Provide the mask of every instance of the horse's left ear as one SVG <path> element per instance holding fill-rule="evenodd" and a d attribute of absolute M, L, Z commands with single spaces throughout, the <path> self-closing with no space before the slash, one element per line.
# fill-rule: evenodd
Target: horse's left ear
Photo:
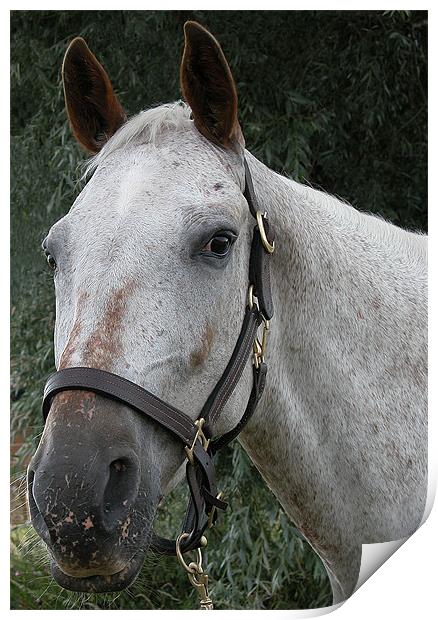
<path fill-rule="evenodd" d="M 223 52 L 217 40 L 204 28 L 196 22 L 189 21 L 184 24 L 185 46 L 180 71 L 180 79 L 183 96 L 192 109 L 193 117 L 196 128 L 209 140 L 225 148 L 232 148 L 239 144 L 244 147 L 243 136 L 237 119 L 237 93 L 235 83 Z"/>
<path fill-rule="evenodd" d="M 65 54 L 62 69 L 62 76 L 67 112 L 73 133 L 80 144 L 87 150 L 93 153 L 98 152 L 106 142 L 126 120 L 126 115 L 114 92 L 113 88 L 106 72 L 82 38 L 77 37 L 70 44 Z"/>

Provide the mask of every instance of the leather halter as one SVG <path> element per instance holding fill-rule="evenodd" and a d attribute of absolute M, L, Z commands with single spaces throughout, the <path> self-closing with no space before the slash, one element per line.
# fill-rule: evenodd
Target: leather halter
<path fill-rule="evenodd" d="M 244 194 L 251 213 L 257 223 L 253 231 L 249 268 L 249 296 L 242 327 L 232 355 L 221 377 L 205 403 L 197 419 L 193 421 L 188 415 L 162 400 L 140 386 L 122 377 L 100 369 L 85 367 L 72 367 L 61 370 L 50 375 L 45 385 L 43 401 L 43 415 L 46 422 L 54 397 L 60 392 L 72 390 L 86 390 L 115 400 L 150 418 L 165 428 L 184 444 L 187 456 L 186 475 L 190 493 L 190 498 L 183 526 L 184 537 L 180 542 L 178 551 L 182 553 L 200 547 L 203 543 L 203 534 L 207 526 L 211 527 L 216 520 L 218 509 L 224 510 L 228 504 L 221 500 L 216 485 L 213 458 L 216 452 L 229 444 L 239 434 L 251 417 L 264 390 L 267 368 L 264 358 L 267 331 L 273 312 L 270 284 L 270 257 L 274 249 L 274 235 L 266 214 L 259 211 L 248 165 L 244 158 L 245 176 Z M 251 351 L 253 352 L 253 385 L 246 408 L 238 424 L 231 430 L 217 438 L 213 438 L 210 423 L 218 417 L 241 377 Z M 177 542 L 152 534 L 151 547 L 156 551 L 170 555 L 177 555 Z M 258 335 L 259 329 L 263 322 L 264 328 L 261 343 Z"/>

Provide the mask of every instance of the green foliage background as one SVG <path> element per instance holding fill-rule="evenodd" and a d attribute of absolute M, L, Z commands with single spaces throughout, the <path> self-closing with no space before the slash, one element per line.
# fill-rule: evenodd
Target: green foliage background
<path fill-rule="evenodd" d="M 221 42 L 234 74 L 238 88 L 240 116 L 249 150 L 274 169 L 343 197 L 359 209 L 377 213 L 407 228 L 426 230 L 427 118 L 427 13 L 418 11 L 363 12 L 311 11 L 15 11 L 11 18 L 11 89 L 12 399 L 12 440 L 19 445 L 13 457 L 15 505 L 22 496 L 21 474 L 41 432 L 40 399 L 45 377 L 53 368 L 52 335 L 54 323 L 54 301 L 51 279 L 40 252 L 40 243 L 51 224 L 67 211 L 81 187 L 79 164 L 85 157 L 71 137 L 64 110 L 60 74 L 63 53 L 72 36 L 82 35 L 104 64 L 129 115 L 157 103 L 179 99 L 178 69 L 183 45 L 182 24 L 192 18 L 209 27 Z M 220 479 L 231 501 L 231 509 L 211 537 L 207 563 L 215 581 L 213 595 L 218 608 L 251 609 L 307 608 L 331 604 L 330 588 L 322 564 L 287 518 L 237 444 L 219 459 Z M 12 535 L 12 607 L 24 609 L 52 608 L 192 608 L 196 603 L 185 576 L 172 558 L 149 558 L 136 585 L 122 595 L 93 597 L 68 594 L 55 585 L 49 575 L 45 554 L 27 526 L 15 517 Z M 175 532 L 178 528 L 177 517 L 185 500 L 181 489 L 170 497 L 160 517 L 160 527 Z"/>

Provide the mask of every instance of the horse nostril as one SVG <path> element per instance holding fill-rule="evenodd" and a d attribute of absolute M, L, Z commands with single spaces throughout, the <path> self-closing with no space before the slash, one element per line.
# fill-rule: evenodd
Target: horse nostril
<path fill-rule="evenodd" d="M 105 488 L 103 500 L 103 519 L 107 529 L 113 529 L 117 524 L 128 512 L 137 497 L 140 479 L 140 474 L 138 462 L 135 458 L 129 457 L 122 457 L 111 462 L 109 466 L 109 477 Z"/>
<path fill-rule="evenodd" d="M 117 459 L 110 464 L 110 469 L 112 469 L 116 472 L 122 472 L 127 470 L 128 466 L 126 460 L 121 459 Z"/>

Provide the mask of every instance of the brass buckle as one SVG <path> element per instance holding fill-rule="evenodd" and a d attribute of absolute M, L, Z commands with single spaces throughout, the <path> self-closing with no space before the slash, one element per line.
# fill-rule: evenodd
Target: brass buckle
<path fill-rule="evenodd" d="M 261 211 L 257 211 L 256 214 L 257 223 L 263 245 L 266 251 L 270 254 L 274 253 L 275 247 L 275 241 L 272 242 L 272 244 L 268 241 L 266 233 L 264 226 L 264 219 L 266 219 L 266 212 L 262 213 Z"/>
<path fill-rule="evenodd" d="M 268 331 L 269 333 L 270 325 L 269 320 L 263 318 L 263 328 L 261 338 L 261 342 L 257 334 L 254 341 L 253 346 L 253 363 L 256 369 L 259 369 L 260 363 L 264 362 L 267 345 Z"/>
<path fill-rule="evenodd" d="M 188 578 L 198 595 L 200 607 L 201 610 L 213 610 L 213 604 L 208 592 L 208 576 L 204 571 L 202 565 L 202 555 L 201 548 L 196 548 L 197 561 L 191 561 L 188 565 L 185 561 L 180 547 L 181 541 L 189 537 L 188 533 L 183 532 L 183 533 L 179 535 L 176 541 L 176 549 L 177 557 L 181 565 L 188 574 Z M 204 548 L 207 544 L 207 539 L 203 536 L 201 539 L 201 543 Z"/>
<path fill-rule="evenodd" d="M 258 301 L 256 296 L 254 293 L 254 285 L 251 284 L 248 292 L 248 300 L 250 309 L 256 306 L 260 313 L 263 319 L 263 329 L 260 340 L 257 334 L 253 344 L 253 363 L 256 368 L 259 368 L 260 363 L 264 361 L 267 345 L 268 334 L 270 327 L 270 323 L 268 319 L 266 319 L 260 311 Z"/>
<path fill-rule="evenodd" d="M 189 462 L 194 466 L 194 459 L 193 455 L 195 446 L 197 441 L 201 441 L 202 446 L 205 451 L 207 451 L 210 443 L 210 439 L 207 439 L 203 431 L 203 427 L 205 423 L 205 418 L 200 418 L 194 422 L 195 426 L 197 427 L 197 431 L 195 435 L 194 439 L 190 448 L 185 445 L 185 449 Z"/>
<path fill-rule="evenodd" d="M 263 318 L 263 325 L 261 345 L 261 353 L 262 361 L 264 361 L 265 353 L 266 352 L 268 335 L 270 328 L 270 323 L 268 319 Z"/>

